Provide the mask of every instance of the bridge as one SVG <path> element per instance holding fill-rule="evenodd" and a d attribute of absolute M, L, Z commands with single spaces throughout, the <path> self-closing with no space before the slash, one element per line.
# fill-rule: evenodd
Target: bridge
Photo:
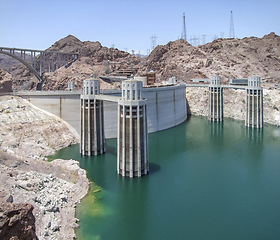
<path fill-rule="evenodd" d="M 240 89 L 245 90 L 246 88 L 246 86 L 234 85 L 235 86 L 229 85 L 220 85 L 221 88 L 225 88 L 236 89 Z M 209 85 L 210 84 L 183 84 L 187 87 L 207 87 L 208 89 Z"/>
<path fill-rule="evenodd" d="M 67 68 L 75 61 L 79 58 L 77 53 L 69 53 L 54 51 L 47 51 L 27 49 L 14 48 L 0 47 L 0 54 L 4 54 L 14 58 L 25 65 L 36 77 L 38 79 L 37 90 L 41 90 L 43 81 L 42 78 L 43 73 L 48 72 L 53 72 L 63 66 Z"/>

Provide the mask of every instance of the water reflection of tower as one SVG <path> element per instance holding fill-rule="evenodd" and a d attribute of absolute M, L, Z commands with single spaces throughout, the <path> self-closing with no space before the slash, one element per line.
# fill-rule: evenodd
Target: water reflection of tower
<path fill-rule="evenodd" d="M 262 153 L 264 149 L 263 138 L 263 129 L 261 128 L 245 128 L 246 134 L 248 141 L 248 148 L 247 146 L 249 157 L 250 155 L 249 159 L 251 159 L 250 164 L 251 167 L 257 168 L 261 168 L 263 165 L 263 155 Z"/>
<path fill-rule="evenodd" d="M 113 221 L 115 221 L 114 225 L 116 225 L 115 229 L 116 229 L 115 239 L 147 239 L 147 232 L 150 214 L 149 216 L 149 210 L 151 199 L 149 192 L 149 175 L 141 178 L 128 178 L 118 177 L 118 192 L 121 192 L 116 200 L 116 209 L 118 209 L 118 217 Z"/>
<path fill-rule="evenodd" d="M 210 123 L 209 121 L 210 127 L 211 140 L 212 138 L 221 139 L 223 136 L 224 123 L 223 121 L 221 122 L 215 122 L 211 121 Z"/>
<path fill-rule="evenodd" d="M 261 128 L 262 129 L 252 128 L 246 128 L 245 131 L 246 131 L 246 135 L 249 140 L 249 142 L 258 143 L 263 143 L 263 129 Z"/>

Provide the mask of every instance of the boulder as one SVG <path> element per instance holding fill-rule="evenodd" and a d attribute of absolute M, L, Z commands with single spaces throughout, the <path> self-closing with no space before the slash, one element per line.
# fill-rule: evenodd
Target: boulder
<path fill-rule="evenodd" d="M 32 212 L 33 206 L 26 203 L 20 204 L 4 203 L 0 203 L 0 239 L 4 240 L 8 240 L 15 239 L 22 240 L 27 239 L 32 240 L 36 240 L 38 239 L 35 233 L 35 219 Z"/>

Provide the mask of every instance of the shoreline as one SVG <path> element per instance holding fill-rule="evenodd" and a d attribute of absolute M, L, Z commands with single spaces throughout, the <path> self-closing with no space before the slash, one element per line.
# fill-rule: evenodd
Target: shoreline
<path fill-rule="evenodd" d="M 79 162 L 71 159 L 67 160 L 57 159 L 47 162 L 46 156 L 53 155 L 56 151 L 78 143 L 79 140 L 75 131 L 70 125 L 61 119 L 34 106 L 22 98 L 8 95 L 9 96 L 0 96 L 0 168 L 1 172 L 0 183 L 0 191 L 6 194 L 0 201 L 11 201 L 15 203 L 20 203 L 24 202 L 32 204 L 34 208 L 33 212 L 36 220 L 35 224 L 36 228 L 36 233 L 39 239 L 76 239 L 76 229 L 79 221 L 76 217 L 76 207 L 86 195 L 90 193 L 90 183 L 85 170 L 79 167 Z M 272 94 L 268 94 L 268 90 L 264 92 L 264 112 L 267 111 L 264 115 L 264 123 L 279 127 L 280 125 L 280 100 L 279 91 L 275 92 L 271 89 Z M 191 115 L 203 116 L 207 116 L 208 106 L 208 91 L 204 89 L 198 89 L 194 88 L 186 92 L 187 100 Z M 230 90 L 228 95 L 231 99 L 224 97 L 225 108 L 224 117 L 244 121 L 244 111 L 242 105 L 244 105 L 244 93 L 236 90 Z"/>
<path fill-rule="evenodd" d="M 34 206 L 33 213 L 35 220 L 36 236 L 41 240 L 57 239 L 59 240 L 76 239 L 75 230 L 78 226 L 79 221 L 76 217 L 76 207 L 86 195 L 89 191 L 90 183 L 87 177 L 86 171 L 79 166 L 79 162 L 71 159 L 67 160 L 58 159 L 48 162 L 46 156 L 53 155 L 56 151 L 72 145 L 77 144 L 79 140 L 67 123 L 55 116 L 46 113 L 35 107 L 26 100 L 12 96 L 0 96 L 0 103 L 0 190 L 1 194 L 0 199 L 1 202 L 23 203 L 29 203 Z"/>

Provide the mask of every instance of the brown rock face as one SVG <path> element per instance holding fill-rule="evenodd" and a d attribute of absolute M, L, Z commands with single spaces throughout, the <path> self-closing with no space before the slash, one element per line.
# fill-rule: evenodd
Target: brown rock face
<path fill-rule="evenodd" d="M 7 93 L 12 91 L 12 77 L 9 73 L 5 71 L 0 69 L 0 94 L 3 93 Z"/>
<path fill-rule="evenodd" d="M 33 207 L 32 205 L 26 203 L 20 204 L 4 203 L 0 203 L 0 240 L 36 240 L 38 239 L 35 233 L 35 219 L 32 213 Z"/>
<path fill-rule="evenodd" d="M 279 73 L 280 69 L 280 37 L 273 32 L 261 38 L 252 37 L 240 39 L 218 39 L 206 44 L 195 47 L 191 45 L 186 41 L 182 39 L 162 45 L 157 46 L 148 57 L 144 58 L 137 57 L 115 48 L 111 48 L 103 47 L 99 42 L 81 41 L 74 36 L 70 35 L 56 42 L 48 50 L 66 52 L 79 53 L 79 59 L 67 68 L 62 67 L 52 73 L 45 73 L 43 77 L 44 81 L 43 90 L 66 90 L 69 81 L 74 81 L 77 90 L 81 90 L 84 79 L 89 78 L 92 73 L 96 76 L 109 75 L 118 71 L 132 68 L 136 69 L 138 74 L 143 74 L 153 70 L 156 72 L 158 82 L 164 81 L 173 76 L 177 76 L 178 81 L 189 81 L 193 78 L 209 78 L 216 73 L 222 77 L 222 81 L 225 82 L 232 78 L 247 78 L 252 75 L 255 74 L 261 77 L 262 81 L 274 83 L 280 81 Z M 12 76 L 13 87 L 19 89 L 23 88 L 27 90 L 35 89 L 37 80 L 21 63 L 9 70 Z M 101 88 L 112 88 L 117 87 L 111 84 L 101 81 Z"/>
<path fill-rule="evenodd" d="M 272 82 L 280 81 L 279 73 L 280 69 L 280 37 L 274 33 L 270 33 L 262 38 L 253 37 L 241 39 L 218 39 L 210 43 L 194 47 L 184 40 L 178 40 L 167 44 L 163 46 L 157 46 L 144 62 L 141 71 L 145 72 L 152 69 L 156 72 L 158 81 L 166 80 L 172 76 L 177 76 L 178 80 L 183 81 L 189 81 L 193 78 L 209 78 L 216 73 L 222 77 L 222 81 L 227 81 L 231 78 L 247 78 L 255 73 L 256 75 L 260 76 L 263 81 Z"/>
<path fill-rule="evenodd" d="M 82 90 L 83 80 L 88 78 L 93 74 L 97 76 L 107 75 L 115 71 L 123 69 L 127 69 L 138 64 L 142 59 L 126 52 L 113 48 L 103 47 L 99 42 L 81 41 L 77 38 L 71 35 L 70 35 L 54 43 L 50 48 L 46 49 L 48 51 L 55 51 L 73 53 L 79 53 L 79 59 L 67 68 L 63 67 L 60 68 L 54 72 L 46 72 L 42 77 L 44 81 L 43 90 L 67 90 L 69 81 L 74 81 L 75 85 L 75 89 Z M 12 76 L 12 80 L 13 86 L 18 90 L 35 90 L 37 81 L 36 77 L 22 64 L 20 63 L 16 65 L 13 65 L 9 70 Z M 101 88 L 114 88 L 114 85 L 101 81 Z M 0 63 L 0 68 L 4 65 Z M 109 59 L 110 64 L 107 63 Z"/>

